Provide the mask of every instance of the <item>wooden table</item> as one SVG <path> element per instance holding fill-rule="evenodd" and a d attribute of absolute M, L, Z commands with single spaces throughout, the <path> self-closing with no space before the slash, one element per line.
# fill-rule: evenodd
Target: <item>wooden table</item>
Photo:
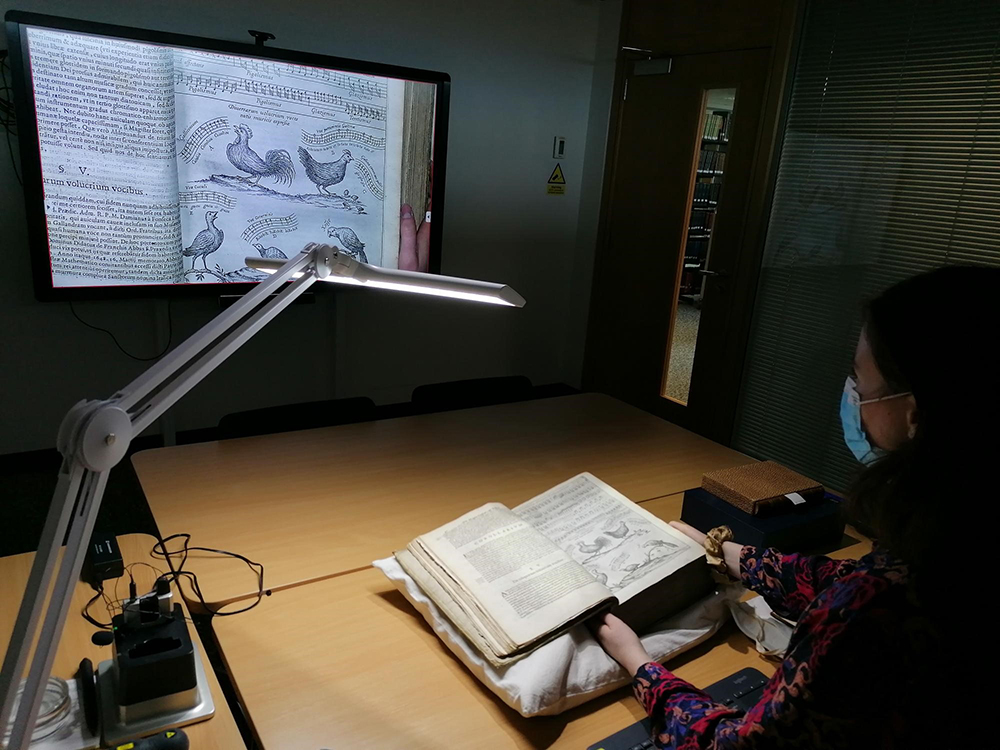
<path fill-rule="evenodd" d="M 54 663 L 53 674 L 68 680 L 75 674 L 82 659 L 90 658 L 96 669 L 99 662 L 111 658 L 111 648 L 92 645 L 91 636 L 97 629 L 81 617 L 80 612 L 93 593 L 89 586 L 80 582 L 76 589 Z M 191 625 L 191 638 L 197 641 L 204 667 L 208 676 L 215 708 L 215 715 L 207 720 L 184 728 L 190 739 L 191 747 L 200 750 L 234 750 L 245 746 L 214 673 L 195 630 Z M 0 643 L 8 643 L 33 560 L 34 552 L 0 558 Z M 136 534 L 117 538 L 125 563 L 145 562 L 163 569 L 163 562 L 150 557 L 149 553 L 156 540 L 151 536 Z M 137 564 L 132 570 L 140 591 L 149 590 L 156 576 L 152 570 Z M 107 622 L 107 612 L 100 600 L 90 610 L 95 619 Z M 126 596 L 128 592 L 127 575 L 119 586 L 119 595 Z"/>
<path fill-rule="evenodd" d="M 264 750 L 316 750 L 320 748 L 568 748 L 579 750 L 644 716 L 628 689 L 622 689 L 558 716 L 524 719 L 497 699 L 446 649 L 415 610 L 378 570 L 368 569 L 278 592 L 249 613 L 213 621 L 219 647 Z M 756 667 L 770 676 L 776 666 L 759 655 L 749 640 L 730 624 L 708 642 L 668 663 L 671 670 L 702 687 L 745 667 Z M 666 520 L 680 517 L 681 494 L 648 501 L 642 505 Z M 838 556 L 864 555 L 868 548 L 866 540 L 847 537 L 849 544 Z"/>
<path fill-rule="evenodd" d="M 748 462 L 749 458 L 607 396 L 582 394 L 570 396 L 274 435 L 143 451 L 132 459 L 161 534 L 190 532 L 193 544 L 238 552 L 265 565 L 265 584 L 271 592 L 363 568 L 424 533 L 488 501 L 515 505 L 582 471 L 590 471 L 637 502 L 699 486 L 703 472 Z M 255 595 L 256 579 L 244 564 L 225 558 L 191 557 L 187 568 L 197 573 L 206 601 L 215 606 Z"/>

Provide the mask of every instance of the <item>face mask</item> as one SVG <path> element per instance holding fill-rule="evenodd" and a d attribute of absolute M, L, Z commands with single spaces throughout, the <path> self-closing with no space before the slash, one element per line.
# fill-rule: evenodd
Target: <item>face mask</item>
<path fill-rule="evenodd" d="M 850 375 L 846 379 L 840 407 L 840 414 L 845 442 L 858 461 L 866 465 L 871 463 L 885 455 L 885 451 L 871 443 L 863 428 L 861 417 L 861 406 L 865 404 L 897 398 L 911 394 L 908 392 L 903 392 L 879 398 L 862 400 L 858 394 L 856 381 Z"/>

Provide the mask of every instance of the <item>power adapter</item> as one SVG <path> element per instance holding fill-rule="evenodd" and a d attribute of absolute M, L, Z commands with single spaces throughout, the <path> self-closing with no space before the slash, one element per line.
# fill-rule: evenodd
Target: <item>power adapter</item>
<path fill-rule="evenodd" d="M 124 575 L 124 568 L 122 556 L 115 535 L 98 533 L 93 536 L 81 571 L 81 580 L 89 584 L 96 590 L 100 588 L 103 581 L 111 579 L 116 579 Z"/>

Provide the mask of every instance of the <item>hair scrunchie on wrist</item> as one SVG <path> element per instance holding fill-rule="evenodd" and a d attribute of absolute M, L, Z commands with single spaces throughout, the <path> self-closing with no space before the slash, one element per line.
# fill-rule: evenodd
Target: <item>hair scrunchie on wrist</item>
<path fill-rule="evenodd" d="M 714 528 L 708 532 L 704 544 L 707 563 L 712 570 L 724 577 L 726 583 L 730 580 L 724 554 L 724 543 L 733 540 L 733 533 L 728 526 L 723 525 Z"/>

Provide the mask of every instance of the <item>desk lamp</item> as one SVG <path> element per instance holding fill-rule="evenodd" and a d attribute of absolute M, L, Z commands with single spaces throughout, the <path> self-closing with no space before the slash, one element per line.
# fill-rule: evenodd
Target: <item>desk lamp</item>
<path fill-rule="evenodd" d="M 522 308 L 526 300 L 506 285 L 421 273 L 378 268 L 359 262 L 332 245 L 310 244 L 288 261 L 249 257 L 246 264 L 273 274 L 108 400 L 81 401 L 70 409 L 60 426 L 56 444 L 63 458 L 54 495 L 0 674 L 0 728 L 6 727 L 40 619 L 41 627 L 7 750 L 27 750 L 77 580 L 110 470 L 123 459 L 132 440 L 220 364 L 317 281 L 321 281 L 447 297 Z M 68 539 L 59 570 L 55 570 L 62 539 Z M 287 280 L 292 283 L 269 299 Z M 42 619 L 48 589 L 52 592 Z"/>

